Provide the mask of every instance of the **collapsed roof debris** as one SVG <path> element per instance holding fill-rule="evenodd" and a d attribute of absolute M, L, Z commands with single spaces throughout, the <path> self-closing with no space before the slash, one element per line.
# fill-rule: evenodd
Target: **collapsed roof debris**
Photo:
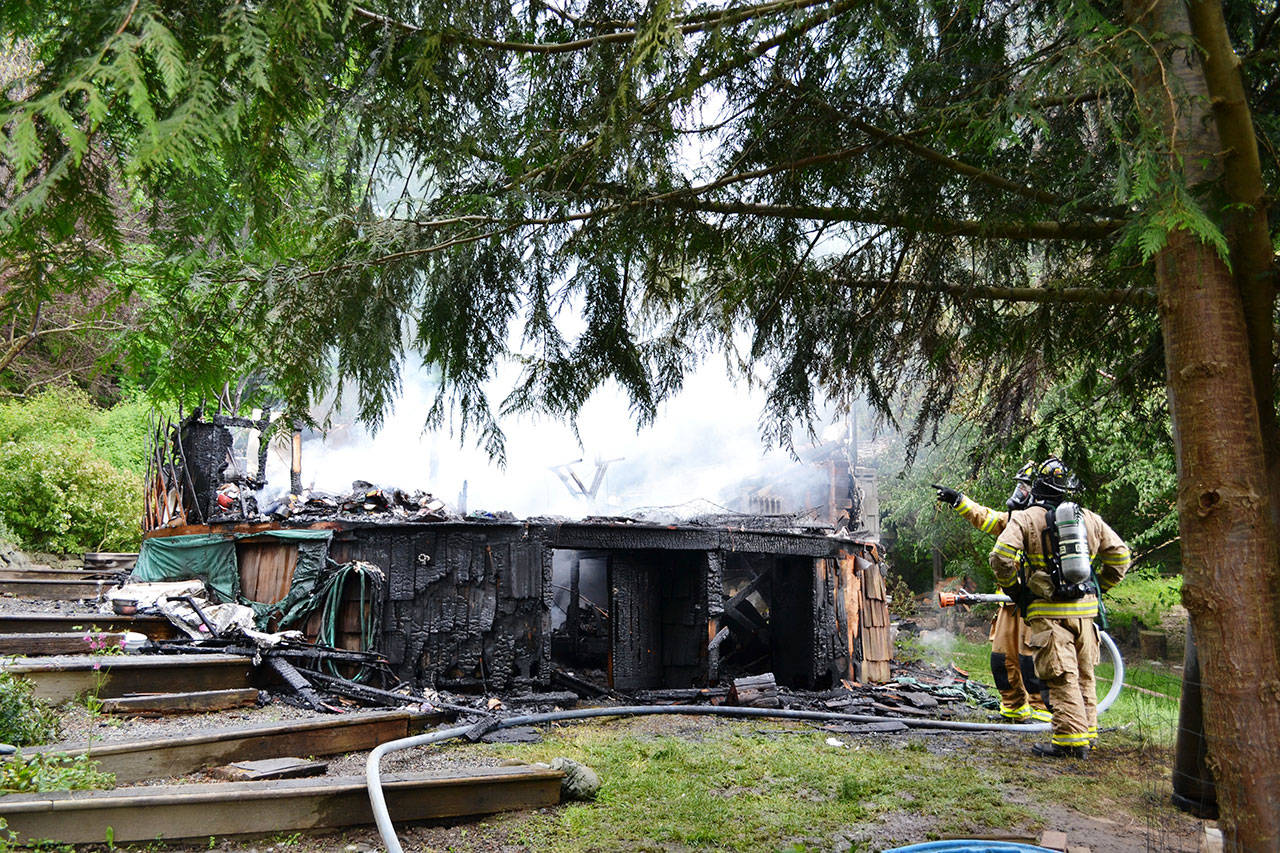
<path fill-rule="evenodd" d="M 299 522 L 328 520 L 342 517 L 364 521 L 427 522 L 460 519 L 446 512 L 444 502 L 428 493 L 420 491 L 409 493 L 397 488 L 379 488 L 366 481 L 354 481 L 351 492 L 340 496 L 308 491 L 300 495 L 291 494 L 265 509 L 263 517 L 281 521 L 289 519 Z M 214 520 L 248 520 L 233 507 L 224 514 L 214 516 Z"/>

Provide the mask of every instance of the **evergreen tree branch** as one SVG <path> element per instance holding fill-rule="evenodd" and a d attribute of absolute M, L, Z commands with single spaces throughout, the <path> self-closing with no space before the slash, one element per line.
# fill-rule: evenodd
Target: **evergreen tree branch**
<path fill-rule="evenodd" d="M 824 100 L 813 97 L 813 94 L 789 83 L 788 86 L 807 102 L 821 109 L 836 119 L 847 123 L 871 137 L 904 148 L 919 157 L 942 166 L 968 178 L 988 185 L 1041 203 L 1058 207 L 1068 206 L 1069 199 L 1013 181 L 950 156 L 901 134 L 885 130 L 869 122 L 839 110 Z"/>
<path fill-rule="evenodd" d="M 727 60 L 707 70 L 680 87 L 678 91 L 650 97 L 634 115 L 634 121 L 639 122 L 653 114 L 656 110 L 682 95 L 689 95 L 708 83 L 726 74 L 748 65 L 778 47 L 799 38 L 842 12 L 859 5 L 862 0 L 842 0 L 827 8 L 758 43 L 738 56 Z M 589 153 L 599 145 L 605 136 L 603 130 L 598 130 L 588 138 L 552 161 L 515 176 L 500 188 L 498 192 L 505 192 L 530 182 L 548 173 L 558 173 L 571 159 Z"/>
<path fill-rule="evenodd" d="M 673 198 L 653 202 L 688 210 L 723 214 L 770 218 L 845 222 L 905 229 L 928 234 L 1011 240 L 1094 240 L 1113 236 L 1125 225 L 1122 220 L 1098 220 L 1087 222 L 1036 221 L 1024 222 L 993 220 L 953 220 L 892 214 L 888 212 L 841 206 L 785 205 L 742 202 L 723 202 L 695 199 Z"/>
<path fill-rule="evenodd" d="M 0 354 L 0 373 L 3 373 L 25 348 L 38 339 L 50 335 L 81 331 L 118 331 L 127 328 L 124 324 L 112 321 L 79 322 L 55 327 L 39 327 L 38 311 L 37 318 L 31 331 L 11 342 L 3 354 Z"/>
<path fill-rule="evenodd" d="M 457 31 L 444 33 L 448 37 L 473 45 L 517 53 L 546 55 L 575 52 L 603 44 L 634 41 L 640 32 L 636 22 L 619 22 L 629 29 L 563 42 L 521 42 L 493 39 Z M 678 18 L 677 27 L 682 34 L 688 35 L 718 27 L 731 26 L 748 21 L 756 17 L 782 11 L 795 12 L 829 3 L 833 0 L 782 0 L 775 2 Z M 386 25 L 395 26 L 416 34 L 426 31 L 426 28 L 400 20 L 357 6 L 353 11 L 360 17 Z"/>
<path fill-rule="evenodd" d="M 1110 306 L 1126 305 L 1152 309 L 1156 304 L 1155 291 L 1149 288 L 1107 289 L 1080 287 L 1060 288 L 954 284 L 908 280 L 853 278 L 835 280 L 835 284 L 857 290 L 891 291 L 897 289 L 916 292 L 939 293 L 965 298 L 1007 302 L 1059 305 L 1064 304 Z"/>

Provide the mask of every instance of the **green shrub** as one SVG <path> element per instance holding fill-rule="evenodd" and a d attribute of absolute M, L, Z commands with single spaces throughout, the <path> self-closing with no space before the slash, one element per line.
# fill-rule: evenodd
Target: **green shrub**
<path fill-rule="evenodd" d="M 97 453 L 115 467 L 145 476 L 150 438 L 148 433 L 151 410 L 150 405 L 140 400 L 122 402 L 109 409 L 97 411 L 90 433 Z"/>
<path fill-rule="evenodd" d="M 76 388 L 53 387 L 28 400 L 0 402 L 0 443 L 74 443 L 90 447 L 99 456 L 115 467 L 141 474 L 145 472 L 147 456 L 149 405 L 140 400 L 127 400 L 107 409 L 98 408 L 86 393 Z"/>
<path fill-rule="evenodd" d="M 67 442 L 40 441 L 0 445 L 0 511 L 8 527 L 26 548 L 57 553 L 69 553 L 101 550 L 134 551 L 139 541 L 142 506 L 142 478 L 134 473 L 119 470 L 93 453 L 90 448 Z"/>
<path fill-rule="evenodd" d="M 42 744 L 54 739 L 58 733 L 58 719 L 53 711 L 33 697 L 30 683 L 5 672 L 0 672 L 0 742 L 21 746 Z"/>
<path fill-rule="evenodd" d="M 113 774 L 98 772 L 98 763 L 86 755 L 73 756 L 60 753 L 27 755 L 15 755 L 0 764 L 0 790 L 6 793 L 101 789 L 114 787 L 115 779 Z"/>
<path fill-rule="evenodd" d="M 147 438 L 147 407 L 140 402 L 126 402 L 107 410 L 96 407 L 84 392 L 70 388 L 52 388 L 29 400 L 0 402 L 0 516 L 19 544 L 29 549 L 63 553 L 97 550 L 134 550 L 139 540 L 142 505 L 142 474 L 145 469 Z"/>

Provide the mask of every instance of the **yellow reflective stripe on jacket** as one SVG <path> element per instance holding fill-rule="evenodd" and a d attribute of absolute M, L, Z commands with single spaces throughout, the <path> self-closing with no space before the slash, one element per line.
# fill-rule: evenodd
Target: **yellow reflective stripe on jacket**
<path fill-rule="evenodd" d="M 1098 612 L 1098 603 L 1095 596 L 1087 596 L 1075 601 L 1053 601 L 1041 599 L 1033 600 L 1027 607 L 1026 620 L 1037 618 L 1057 619 L 1080 618 L 1094 618 Z"/>
<path fill-rule="evenodd" d="M 1127 549 L 1122 551 L 1109 552 L 1098 556 L 1098 561 L 1106 565 L 1119 566 L 1127 565 L 1130 561 L 1130 554 Z"/>
<path fill-rule="evenodd" d="M 1016 562 L 1020 560 L 1023 554 L 1021 550 L 1002 542 L 997 542 L 993 549 L 993 552 Z"/>
<path fill-rule="evenodd" d="M 994 536 L 998 535 L 997 527 L 1001 527 L 998 513 L 974 501 L 962 494 L 960 502 L 955 508 L 958 513 L 982 532 Z M 975 523 L 975 519 L 982 519 L 976 523 Z"/>

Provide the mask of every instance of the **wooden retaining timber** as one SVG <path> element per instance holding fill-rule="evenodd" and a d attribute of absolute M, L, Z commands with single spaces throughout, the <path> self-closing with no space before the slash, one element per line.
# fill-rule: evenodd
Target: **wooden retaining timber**
<path fill-rule="evenodd" d="M 152 716 L 159 715 L 201 713 L 247 707 L 256 703 L 260 692 L 254 688 L 233 689 L 172 693 L 147 694 L 106 700 L 102 701 L 100 710 L 104 713 L 120 715 L 141 715 Z"/>
<path fill-rule="evenodd" d="M 368 750 L 383 742 L 408 736 L 440 721 L 439 715 L 392 711 L 359 713 L 298 722 L 261 724 L 179 737 L 155 738 L 144 741 L 95 745 L 89 750 L 101 771 L 115 774 L 118 784 L 179 776 L 240 760 L 295 756 L 321 756 Z M 23 753 L 64 753 L 79 755 L 87 751 L 82 744 L 55 744 L 23 749 Z"/>
<path fill-rule="evenodd" d="M 48 655 L 72 655 L 90 652 L 90 646 L 83 632 L 67 632 L 63 633 L 18 633 L 8 634 L 0 633 L 0 656 L 15 655 L 31 656 Z M 123 633 L 110 633 L 96 632 L 95 641 L 101 643 L 105 642 L 107 647 L 118 647 L 123 637 Z"/>
<path fill-rule="evenodd" d="M 100 599 L 106 591 L 117 585 L 115 580 L 3 580 L 0 583 L 0 593 L 7 593 L 20 598 L 62 601 L 93 599 Z"/>
<path fill-rule="evenodd" d="M 83 564 L 85 569 L 96 570 L 130 571 L 136 564 L 139 555 L 135 553 L 95 552 L 88 552 L 83 555 Z"/>
<path fill-rule="evenodd" d="M 32 683 L 35 697 L 55 705 L 94 691 L 99 698 L 118 698 L 130 694 L 240 688 L 248 687 L 253 666 L 251 657 L 216 653 L 195 655 L 73 655 L 43 658 L 20 658 L 0 665 L 0 669 L 22 677 Z"/>
<path fill-rule="evenodd" d="M 317 779 L 294 779 L 263 782 L 208 783 L 95 792 L 64 792 L 0 796 L 0 816 L 22 841 L 48 839 L 63 843 L 103 842 L 109 834 L 114 842 L 165 840 L 331 828 L 373 823 L 364 779 L 360 776 Z M 554 805 L 560 801 L 561 772 L 531 766 L 476 768 L 464 775 L 406 774 L 385 777 L 384 790 L 391 817 L 398 822 L 451 818 Z"/>
<path fill-rule="evenodd" d="M 168 620 L 160 616 L 123 616 L 107 614 L 75 615 L 53 614 L 0 614 L 0 633 L 63 633 L 83 630 L 91 627 L 99 631 L 112 632 L 132 631 L 144 634 L 153 639 L 169 639 L 179 636 L 179 632 Z"/>
<path fill-rule="evenodd" d="M 123 577 L 125 573 L 111 570 L 56 569 L 45 566 L 39 566 L 27 569 L 12 569 L 0 571 L 0 581 L 7 582 L 38 580 L 78 581 L 104 579 L 114 580 L 118 577 Z"/>

